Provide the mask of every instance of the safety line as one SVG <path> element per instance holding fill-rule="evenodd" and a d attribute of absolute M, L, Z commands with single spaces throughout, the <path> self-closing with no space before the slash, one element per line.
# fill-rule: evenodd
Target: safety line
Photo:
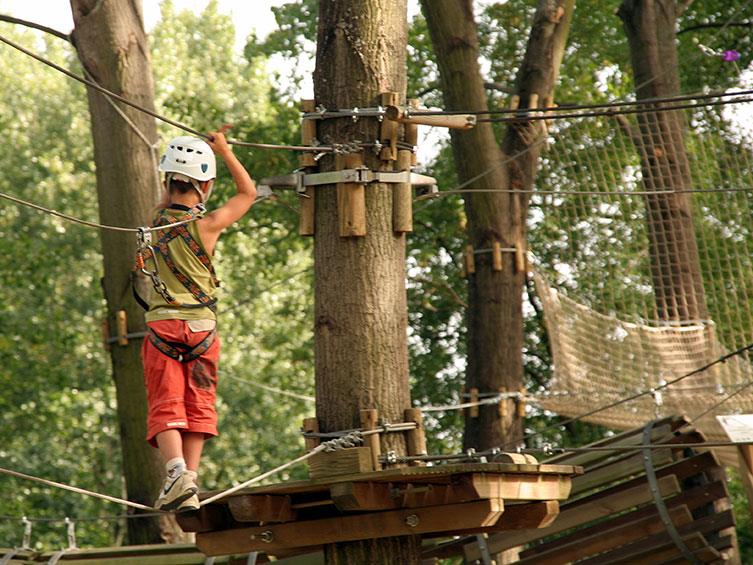
<path fill-rule="evenodd" d="M 114 226 L 107 225 L 81 219 L 52 209 L 46 208 L 40 205 L 0 192 L 0 198 L 4 198 L 15 203 L 55 216 L 65 219 L 72 222 L 91 227 L 116 231 L 138 233 L 142 231 L 155 232 L 168 229 L 189 223 L 197 220 L 199 218 L 195 218 L 157 227 L 152 227 L 134 228 Z"/>
<path fill-rule="evenodd" d="M 64 74 L 69 77 L 135 109 L 182 130 L 207 140 L 212 140 L 211 136 L 196 130 L 176 121 L 159 114 L 107 89 L 88 79 L 75 74 L 61 66 L 29 50 L 0 34 L 0 41 L 36 60 Z M 328 152 L 335 151 L 334 147 L 328 146 L 307 146 L 281 145 L 247 142 L 229 139 L 228 143 L 239 146 L 268 149 L 278 149 L 299 151 Z"/>
<path fill-rule="evenodd" d="M 253 381 L 240 378 L 233 375 L 225 374 L 222 378 L 229 378 L 236 381 L 254 386 L 267 391 L 278 394 L 309 402 L 315 402 L 315 397 L 291 392 Z"/>
<path fill-rule="evenodd" d="M 97 498 L 142 510 L 146 510 L 151 512 L 156 510 L 155 508 L 138 503 L 90 491 L 77 487 L 29 475 L 0 467 L 0 473 L 14 477 L 32 481 L 69 491 Z"/>
<path fill-rule="evenodd" d="M 480 123 L 519 123 L 544 120 L 571 119 L 578 118 L 622 115 L 639 114 L 660 113 L 694 108 L 720 106 L 732 104 L 739 104 L 753 102 L 753 98 L 739 98 L 741 99 L 723 100 L 693 104 L 682 104 L 650 108 L 639 108 L 620 110 L 606 110 L 598 112 L 582 112 L 542 115 L 540 114 L 541 110 L 535 108 L 528 110 L 534 114 L 517 117 L 507 118 L 482 118 L 476 121 Z"/>

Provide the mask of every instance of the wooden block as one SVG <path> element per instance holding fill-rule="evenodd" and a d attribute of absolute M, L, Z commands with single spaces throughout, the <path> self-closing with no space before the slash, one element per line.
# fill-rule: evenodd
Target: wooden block
<path fill-rule="evenodd" d="M 509 108 L 513 110 L 517 110 L 519 108 L 520 102 L 520 96 L 516 94 L 517 95 L 512 95 L 510 101 Z"/>
<path fill-rule="evenodd" d="M 126 336 L 128 332 L 127 329 L 127 318 L 125 310 L 118 310 L 116 313 L 116 323 L 118 342 L 119 346 L 124 346 L 128 345 L 128 339 Z"/>
<path fill-rule="evenodd" d="M 387 119 L 382 119 L 381 126 L 380 140 L 385 145 L 380 152 L 380 159 L 384 161 L 394 161 L 398 159 L 398 152 L 397 145 L 399 126 L 397 122 Z M 398 92 L 386 92 L 380 94 L 380 105 L 385 107 L 398 105 Z"/>
<path fill-rule="evenodd" d="M 380 460 L 381 453 L 380 434 L 371 434 L 364 437 L 364 445 L 370 448 L 372 459 L 372 463 L 374 470 L 379 470 L 382 468 Z M 365 431 L 375 430 L 378 425 L 378 411 L 375 409 L 361 409 L 360 414 L 361 427 Z"/>
<path fill-rule="evenodd" d="M 291 497 L 283 495 L 243 495 L 230 497 L 228 500 L 228 506 L 234 519 L 239 522 L 288 522 L 296 519 L 297 513 L 291 508 Z"/>
<path fill-rule="evenodd" d="M 515 258 L 516 272 L 521 273 L 525 273 L 527 264 L 526 258 L 525 247 L 524 243 L 518 243 L 515 247 Z"/>
<path fill-rule="evenodd" d="M 337 192 L 339 232 L 341 237 L 360 237 L 366 235 L 365 185 L 357 183 L 337 183 Z M 348 155 L 336 155 L 336 170 L 359 168 L 363 165 L 363 155 L 359 153 L 349 153 Z"/>
<path fill-rule="evenodd" d="M 411 183 L 409 182 L 393 184 L 393 231 L 400 233 L 413 232 L 413 210 L 412 206 L 413 200 Z M 410 171 L 412 152 L 407 150 L 400 150 L 398 154 L 396 168 L 397 172 Z"/>
<path fill-rule="evenodd" d="M 499 418 L 502 420 L 501 425 L 506 425 L 505 423 L 509 414 L 508 410 L 510 399 L 508 398 L 501 398 L 498 406 L 498 410 Z M 501 387 L 498 389 L 501 394 L 506 394 L 508 391 L 506 387 Z"/>
<path fill-rule="evenodd" d="M 417 429 L 406 431 L 406 443 L 408 455 L 427 455 L 426 440 L 423 425 L 423 414 L 421 410 L 416 408 L 410 408 L 404 410 L 404 418 L 405 422 L 413 422 L 417 424 Z M 411 464 L 417 466 L 421 466 L 425 464 L 420 461 L 416 461 Z"/>
<path fill-rule="evenodd" d="M 395 510 L 368 514 L 360 514 L 248 528 L 242 528 L 197 534 L 196 544 L 203 553 L 209 556 L 263 551 L 274 555 L 276 551 L 291 548 L 376 538 L 423 534 L 431 532 L 451 532 L 457 529 L 483 528 L 495 524 L 504 511 L 504 501 L 496 499 L 444 506 L 440 510 L 436 507 Z"/>
<path fill-rule="evenodd" d="M 499 272 L 503 271 L 503 265 L 501 247 L 501 243 L 498 241 L 494 241 L 492 245 L 492 267 L 494 271 Z"/>
<path fill-rule="evenodd" d="M 414 124 L 404 124 L 404 141 L 413 147 L 418 146 L 418 125 Z M 409 109 L 414 110 L 419 107 L 419 99 L 408 99 L 407 102 Z M 417 156 L 415 152 L 411 151 L 411 165 L 413 166 L 417 165 Z"/>
<path fill-rule="evenodd" d="M 317 136 L 317 120 L 309 118 L 303 118 L 301 122 L 301 143 L 305 146 L 312 146 Z M 299 158 L 299 163 L 301 167 L 316 167 L 317 163 L 312 152 L 304 152 Z M 316 111 L 316 104 L 315 100 L 308 99 L 301 102 L 301 112 L 308 113 Z"/>
<path fill-rule="evenodd" d="M 198 532 L 211 531 L 231 526 L 232 520 L 227 511 L 224 507 L 217 505 L 209 505 L 200 508 L 198 511 L 177 513 L 175 515 L 176 520 L 181 529 L 185 532 Z"/>
<path fill-rule="evenodd" d="M 318 419 L 315 417 L 311 418 L 306 418 L 303 420 L 302 431 L 305 433 L 317 433 L 320 431 L 319 428 Z M 316 447 L 321 443 L 320 439 L 316 437 L 306 437 L 304 438 L 306 450 L 310 451 Z"/>
<path fill-rule="evenodd" d="M 470 275 L 475 273 L 475 258 L 473 249 L 473 245 L 467 245 L 465 249 L 464 256 L 464 264 L 466 276 Z"/>
<path fill-rule="evenodd" d="M 521 388 L 519 391 L 521 396 L 516 399 L 516 416 L 519 418 L 524 418 L 526 414 L 526 406 L 525 397 L 527 393 L 526 388 Z"/>
<path fill-rule="evenodd" d="M 330 488 L 330 496 L 339 511 L 374 511 L 398 508 L 400 507 L 399 501 L 392 495 L 393 489 L 389 483 L 364 482 L 347 482 L 333 484 Z"/>
<path fill-rule="evenodd" d="M 317 453 L 308 459 L 309 471 L 309 475 L 313 479 L 356 473 L 367 473 L 375 470 L 373 464 L 371 450 L 367 447 L 354 447 L 331 452 L 321 452 Z"/>
<path fill-rule="evenodd" d="M 315 232 L 315 188 L 312 186 L 306 188 L 304 194 L 299 197 L 299 235 L 304 236 L 313 236 Z"/>
<path fill-rule="evenodd" d="M 469 400 L 471 403 L 478 402 L 479 399 L 478 394 L 478 388 L 474 387 L 470 389 L 470 396 Z M 479 405 L 474 405 L 469 408 L 469 414 L 471 418 L 475 418 L 479 416 Z"/>
<path fill-rule="evenodd" d="M 404 110 L 395 105 L 386 107 L 386 121 L 391 121 L 405 124 L 424 125 L 435 127 L 443 127 L 451 129 L 457 129 L 466 130 L 475 127 L 476 123 L 476 116 L 472 114 L 452 115 L 444 115 L 440 114 L 434 115 L 418 115 L 406 114 Z"/>

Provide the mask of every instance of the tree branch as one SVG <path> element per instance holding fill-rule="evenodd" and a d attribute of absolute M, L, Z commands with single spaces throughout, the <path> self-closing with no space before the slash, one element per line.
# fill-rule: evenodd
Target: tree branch
<path fill-rule="evenodd" d="M 0 14 L 0 21 L 4 21 L 9 23 L 21 25 L 39 30 L 55 36 L 71 43 L 73 43 L 71 35 L 37 23 L 17 18 L 3 14 Z"/>
<path fill-rule="evenodd" d="M 678 36 L 684 33 L 689 32 L 705 29 L 716 28 L 739 27 L 753 27 L 753 20 L 749 21 L 732 22 L 724 23 L 711 23 L 697 24 L 680 30 L 677 34 Z"/>

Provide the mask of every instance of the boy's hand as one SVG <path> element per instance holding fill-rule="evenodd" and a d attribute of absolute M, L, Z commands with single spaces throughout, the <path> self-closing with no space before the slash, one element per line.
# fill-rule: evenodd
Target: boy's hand
<path fill-rule="evenodd" d="M 231 128 L 232 126 L 228 124 L 224 124 L 218 131 L 211 132 L 208 134 L 209 138 L 207 142 L 215 153 L 223 156 L 228 153 L 232 153 L 232 149 L 225 137 L 225 132 Z"/>

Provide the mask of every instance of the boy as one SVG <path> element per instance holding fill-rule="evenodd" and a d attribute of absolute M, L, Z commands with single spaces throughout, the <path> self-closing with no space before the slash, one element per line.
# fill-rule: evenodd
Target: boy
<path fill-rule="evenodd" d="M 155 242 L 151 259 L 162 283 L 150 288 L 146 317 L 148 336 L 142 347 L 148 403 L 147 440 L 160 451 L 166 465 L 167 477 L 154 507 L 164 510 L 194 510 L 199 508 L 197 474 L 204 440 L 217 435 L 215 402 L 220 341 L 216 333 L 215 294 L 218 283 L 211 262 L 216 243 L 223 230 L 241 218 L 253 204 L 256 194 L 255 184 L 234 154 L 224 135 L 227 125 L 217 132 L 212 132 L 208 143 L 196 138 L 184 136 L 171 140 L 158 168 L 165 173 L 166 194 L 157 211 L 154 226 L 167 225 L 193 218 L 199 219 L 183 225 L 154 232 Z M 216 175 L 215 153 L 223 158 L 238 190 L 223 206 L 205 215 L 203 205 L 209 198 Z"/>

